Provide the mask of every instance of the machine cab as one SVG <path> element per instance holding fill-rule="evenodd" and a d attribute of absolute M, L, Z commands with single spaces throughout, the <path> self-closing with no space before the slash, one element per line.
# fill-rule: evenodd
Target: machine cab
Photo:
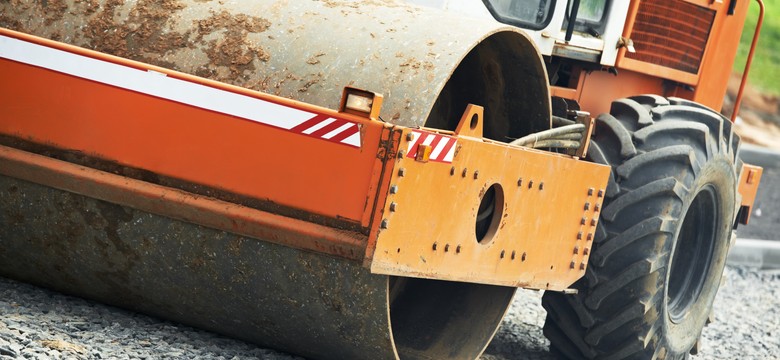
<path fill-rule="evenodd" d="M 561 0 L 541 0 L 523 1 L 501 0 L 484 0 L 485 7 L 495 19 L 501 22 L 523 28 L 538 46 L 541 53 L 546 56 L 557 56 L 609 66 L 614 66 L 618 51 L 617 44 L 622 33 L 629 5 L 629 1 L 595 0 L 565 1 Z"/>

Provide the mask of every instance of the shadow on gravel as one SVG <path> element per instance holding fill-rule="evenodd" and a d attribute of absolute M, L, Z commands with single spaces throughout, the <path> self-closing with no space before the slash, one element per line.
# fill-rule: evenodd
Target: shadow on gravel
<path fill-rule="evenodd" d="M 548 348 L 549 344 L 544 337 L 540 327 L 534 324 L 520 323 L 504 323 L 498 333 L 481 358 L 481 360 L 510 360 L 521 359 L 544 360 L 554 360 L 558 358 L 549 353 Z"/>
<path fill-rule="evenodd" d="M 523 360 L 527 359 L 534 360 L 552 360 L 557 358 L 548 352 L 549 343 L 542 333 L 542 328 L 547 312 L 541 307 L 541 297 L 543 292 L 519 289 L 516 294 L 512 304 L 495 337 L 481 358 L 483 360 Z"/>

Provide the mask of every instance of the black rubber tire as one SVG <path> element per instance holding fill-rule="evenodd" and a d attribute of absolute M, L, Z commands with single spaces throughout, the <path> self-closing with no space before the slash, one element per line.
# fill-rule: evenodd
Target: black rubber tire
<path fill-rule="evenodd" d="M 739 139 L 732 131 L 730 122 L 714 111 L 686 100 L 646 95 L 614 101 L 610 113 L 597 116 L 595 130 L 588 156 L 591 161 L 611 165 L 612 171 L 585 276 L 572 286 L 580 291 L 575 296 L 545 291 L 542 304 L 548 313 L 543 333 L 550 340 L 552 352 L 571 359 L 684 359 L 697 341 L 706 322 L 722 276 L 735 217 L 737 170 L 735 165 Z"/>

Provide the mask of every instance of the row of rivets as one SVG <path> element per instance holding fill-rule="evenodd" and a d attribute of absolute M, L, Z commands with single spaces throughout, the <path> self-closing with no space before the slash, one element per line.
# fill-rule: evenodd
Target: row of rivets
<path fill-rule="evenodd" d="M 434 242 L 432 246 L 432 250 L 437 251 L 438 249 L 438 243 L 436 242 Z M 460 253 L 462 248 L 461 249 L 461 245 L 457 245 L 455 249 L 456 254 L 457 253 Z M 445 244 L 444 250 L 445 252 L 449 252 L 450 248 L 450 244 Z"/>
<path fill-rule="evenodd" d="M 534 182 L 533 180 L 529 180 L 527 184 L 527 188 L 530 189 L 534 187 Z M 523 178 L 519 178 L 517 182 L 517 186 L 520 187 L 524 186 L 523 185 Z M 544 189 L 544 182 L 539 182 L 538 186 L 538 190 L 540 190 L 540 191 Z"/>

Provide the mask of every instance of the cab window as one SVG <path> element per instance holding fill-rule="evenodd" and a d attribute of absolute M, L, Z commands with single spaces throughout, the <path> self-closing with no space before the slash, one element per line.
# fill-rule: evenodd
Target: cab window
<path fill-rule="evenodd" d="M 556 0 L 483 0 L 489 10 L 496 19 L 503 23 L 534 30 L 542 29 L 548 25 L 552 17 L 552 13 Z"/>
<path fill-rule="evenodd" d="M 596 37 L 600 37 L 606 26 L 606 18 L 608 6 L 610 2 L 609 0 L 581 0 L 574 29 L 579 32 L 586 33 Z M 572 16 L 571 11 L 573 1 L 569 0 L 567 10 L 566 17 L 562 29 L 566 29 Z"/>
<path fill-rule="evenodd" d="M 605 12 L 606 4 L 607 0 L 581 0 L 579 9 L 577 17 L 578 17 L 578 21 L 589 22 L 601 22 L 604 16 Z"/>

